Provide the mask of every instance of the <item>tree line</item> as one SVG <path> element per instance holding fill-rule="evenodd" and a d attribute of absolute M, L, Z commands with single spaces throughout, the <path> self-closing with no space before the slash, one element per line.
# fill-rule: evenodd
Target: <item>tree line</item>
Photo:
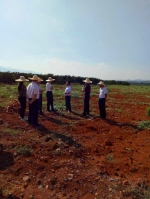
<path fill-rule="evenodd" d="M 65 84 L 66 81 L 70 80 L 72 84 L 73 83 L 76 83 L 83 84 L 83 80 L 87 78 L 87 77 L 74 76 L 66 75 L 62 75 L 44 74 L 37 74 L 40 78 L 44 80 L 43 82 L 44 84 L 46 79 L 47 81 L 48 77 L 52 77 L 57 80 L 54 82 L 57 84 Z M 25 78 L 32 77 L 33 77 L 34 74 L 30 73 L 11 72 L 10 72 L 9 71 L 7 72 L 0 72 L 0 83 L 11 84 L 13 84 L 17 78 L 18 80 L 20 76 L 25 76 Z M 130 83 L 126 81 L 107 80 L 104 80 L 96 78 L 90 77 L 92 78 L 89 78 L 95 86 L 99 81 L 103 81 L 106 83 L 104 84 L 126 85 L 130 85 Z"/>

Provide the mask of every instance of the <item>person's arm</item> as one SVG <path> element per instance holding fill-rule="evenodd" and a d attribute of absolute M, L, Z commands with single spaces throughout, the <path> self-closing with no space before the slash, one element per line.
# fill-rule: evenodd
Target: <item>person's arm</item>
<path fill-rule="evenodd" d="M 86 88 L 83 84 L 82 91 L 83 92 L 85 92 L 85 88 Z"/>
<path fill-rule="evenodd" d="M 39 91 L 41 95 L 43 92 L 43 90 L 41 86 Z"/>
<path fill-rule="evenodd" d="M 64 95 L 65 94 L 70 94 L 71 92 L 71 90 L 69 89 L 65 89 Z"/>

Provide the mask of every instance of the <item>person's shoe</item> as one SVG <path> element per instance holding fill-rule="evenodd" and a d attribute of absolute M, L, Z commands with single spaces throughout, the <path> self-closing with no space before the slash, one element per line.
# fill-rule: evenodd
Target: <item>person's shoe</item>
<path fill-rule="evenodd" d="M 20 120 L 27 121 L 29 120 L 25 117 L 24 118 L 20 118 L 22 119 Z"/>

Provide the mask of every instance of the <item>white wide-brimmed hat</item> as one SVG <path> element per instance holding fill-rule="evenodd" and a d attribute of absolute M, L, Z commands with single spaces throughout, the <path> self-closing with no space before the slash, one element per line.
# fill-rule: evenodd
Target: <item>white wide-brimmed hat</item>
<path fill-rule="evenodd" d="M 85 78 L 87 79 L 83 80 L 83 82 L 87 83 L 91 83 L 93 82 L 88 79 L 90 78 Z"/>
<path fill-rule="evenodd" d="M 26 80 L 24 76 L 20 76 L 20 78 L 15 80 L 15 81 L 20 82 L 24 82 L 29 81 L 27 78 Z"/>
<path fill-rule="evenodd" d="M 31 78 L 27 78 L 34 81 L 38 81 L 39 79 L 40 78 L 36 75 L 32 75 L 34 76 Z"/>
<path fill-rule="evenodd" d="M 104 86 L 105 85 L 103 81 L 101 81 L 97 84 L 102 85 Z"/>
<path fill-rule="evenodd" d="M 56 80 L 51 77 L 47 77 L 49 78 L 45 81 L 54 81 Z"/>

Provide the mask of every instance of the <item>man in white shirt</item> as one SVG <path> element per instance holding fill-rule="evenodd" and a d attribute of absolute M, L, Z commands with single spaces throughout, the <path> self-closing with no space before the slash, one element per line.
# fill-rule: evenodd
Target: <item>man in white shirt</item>
<path fill-rule="evenodd" d="M 66 105 L 66 109 L 68 112 L 69 114 L 71 111 L 71 92 L 72 90 L 70 85 L 70 81 L 67 81 L 66 84 L 66 88 L 64 93 Z"/>
<path fill-rule="evenodd" d="M 100 116 L 102 119 L 106 119 L 106 109 L 105 104 L 107 96 L 107 88 L 105 86 L 104 82 L 101 81 L 98 83 L 100 86 L 99 101 L 99 106 Z"/>
<path fill-rule="evenodd" d="M 41 85 L 42 80 L 43 81 L 40 77 L 37 83 L 39 87 L 39 102 L 38 111 L 40 115 L 44 115 L 43 111 L 42 110 L 42 103 L 43 99 L 42 95 L 43 93 L 43 89 Z"/>
<path fill-rule="evenodd" d="M 39 87 L 37 83 L 39 79 L 40 78 L 36 75 L 34 75 L 33 78 L 27 78 L 33 81 L 27 86 L 27 94 L 29 101 L 29 108 L 28 121 L 31 125 L 32 124 L 36 126 L 39 126 L 38 121 L 38 109 L 39 93 Z"/>
<path fill-rule="evenodd" d="M 50 112 L 50 108 L 51 106 L 51 110 L 54 111 L 53 100 L 53 89 L 52 82 L 56 79 L 54 79 L 51 77 L 50 77 L 45 81 L 47 81 L 46 86 L 46 90 L 47 104 L 47 111 Z"/>

